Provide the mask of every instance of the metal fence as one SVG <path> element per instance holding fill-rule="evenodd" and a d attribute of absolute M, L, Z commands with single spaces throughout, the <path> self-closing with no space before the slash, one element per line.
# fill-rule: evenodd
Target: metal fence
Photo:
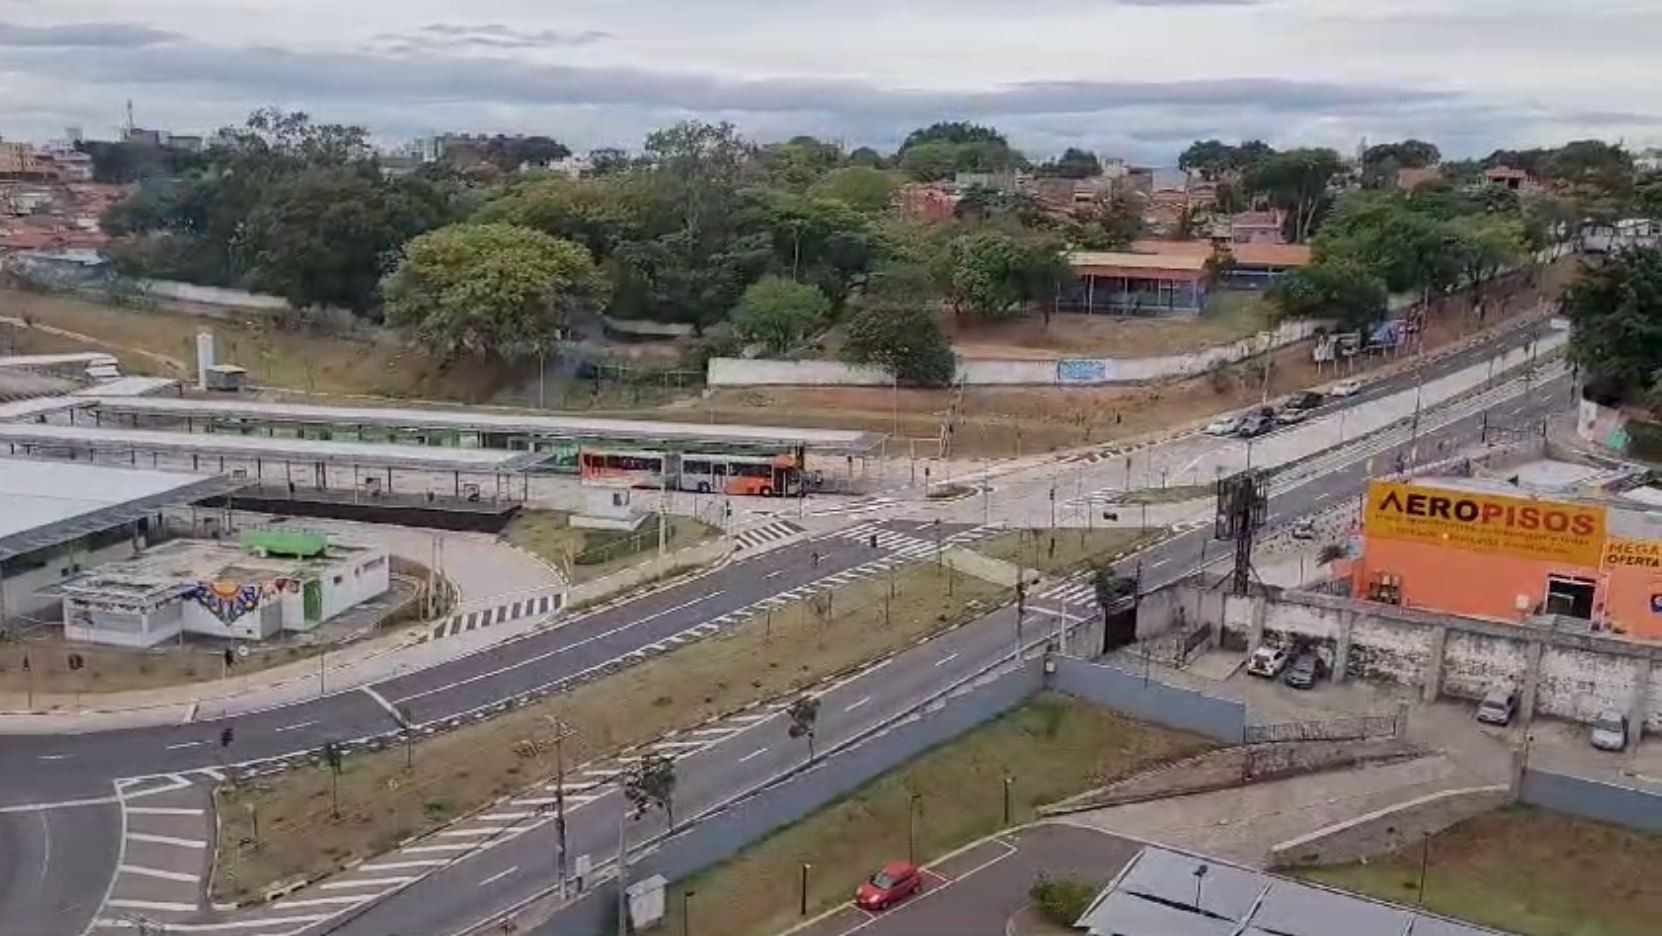
<path fill-rule="evenodd" d="M 1245 743 L 1328 740 L 1332 741 L 1355 740 L 1395 736 L 1399 733 L 1401 714 L 1375 715 L 1316 721 L 1284 722 L 1246 726 L 1242 738 Z"/>

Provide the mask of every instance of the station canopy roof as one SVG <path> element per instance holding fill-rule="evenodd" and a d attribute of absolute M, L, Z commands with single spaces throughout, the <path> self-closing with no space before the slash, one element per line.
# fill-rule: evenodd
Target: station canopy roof
<path fill-rule="evenodd" d="M 124 413 L 183 418 L 239 419 L 275 423 L 376 426 L 397 429 L 434 429 L 490 432 L 630 445 L 658 442 L 690 446 L 701 444 L 740 446 L 801 446 L 815 453 L 861 455 L 876 451 L 883 438 L 880 434 L 860 431 L 779 426 L 738 425 L 547 415 L 483 409 L 456 410 L 371 407 L 345 407 L 232 400 L 211 400 L 147 397 L 99 400 L 97 409 L 103 413 Z"/>

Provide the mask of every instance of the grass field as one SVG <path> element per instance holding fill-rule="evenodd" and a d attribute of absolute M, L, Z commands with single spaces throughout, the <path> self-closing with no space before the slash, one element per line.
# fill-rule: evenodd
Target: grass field
<path fill-rule="evenodd" d="M 1203 484 L 1176 485 L 1138 489 L 1126 492 L 1115 499 L 1115 503 L 1126 505 L 1158 504 L 1177 503 L 1215 495 L 1215 486 Z"/>
<path fill-rule="evenodd" d="M 536 555 L 568 574 L 568 580 L 575 583 L 596 579 L 656 555 L 658 546 L 658 517 L 651 517 L 636 531 L 626 532 L 575 528 L 569 525 L 569 515 L 560 511 L 528 510 L 517 514 L 502 533 L 507 541 Z M 719 532 L 716 528 L 689 517 L 673 515 L 668 518 L 668 528 L 665 538 L 666 549 L 673 551 L 704 542 Z"/>
<path fill-rule="evenodd" d="M 550 715 L 557 717 L 577 732 L 565 745 L 569 764 L 595 758 L 739 708 L 758 699 L 779 696 L 915 642 L 920 637 L 976 615 L 1010 598 L 1010 591 L 924 562 L 901 568 L 890 577 L 862 579 L 835 590 L 828 601 L 804 600 L 753 618 L 712 639 L 694 643 L 544 701 L 416 744 L 410 770 L 402 748 L 348 758 L 338 784 L 342 818 L 331 818 L 328 771 L 321 767 L 292 771 L 239 788 L 221 788 L 215 900 L 256 896 L 276 881 L 342 868 L 348 861 L 389 850 L 402 838 L 434 827 L 552 773 L 553 763 L 525 760 L 515 753 L 516 744 L 548 735 Z M 254 810 L 260 816 L 261 846 L 252 848 Z"/>
<path fill-rule="evenodd" d="M 1046 529 L 1018 530 L 996 535 L 976 544 L 975 550 L 988 556 L 1019 564 L 1022 568 L 1035 569 L 1047 575 L 1061 575 L 1102 562 L 1131 551 L 1155 536 L 1141 529 L 1122 528 L 1052 530 Z"/>
<path fill-rule="evenodd" d="M 1147 766 L 1195 753 L 1207 746 L 1201 739 L 1152 727 L 1061 695 L 1045 695 L 888 773 L 836 803 L 742 851 L 731 860 L 676 884 L 671 893 L 694 890 L 692 931 L 705 936 L 764 936 L 784 929 L 799 919 L 799 867 L 810 862 L 809 910 L 812 914 L 847 900 L 861 879 L 886 862 L 905 859 L 908 849 L 908 810 L 913 796 L 918 797 L 915 829 L 918 860 L 926 860 L 1005 827 L 1003 812 L 1005 777 L 1010 777 L 1011 823 L 1031 821 L 1035 808 Z M 680 933 L 680 899 L 671 901 L 664 932 Z"/>
<path fill-rule="evenodd" d="M 1662 930 L 1662 839 L 1618 827 L 1520 806 L 1478 816 L 1430 839 L 1424 904 L 1434 912 L 1533 936 L 1654 936 Z M 1304 876 L 1330 885 L 1406 904 L 1416 903 L 1422 850 L 1418 843 L 1390 857 L 1360 865 L 1308 870 Z"/>

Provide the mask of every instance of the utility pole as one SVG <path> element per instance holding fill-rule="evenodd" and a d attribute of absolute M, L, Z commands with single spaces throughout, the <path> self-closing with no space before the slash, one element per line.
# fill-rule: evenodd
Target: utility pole
<path fill-rule="evenodd" d="M 563 753 L 563 742 L 567 736 L 574 733 L 568 725 L 556 717 L 549 716 L 548 720 L 554 730 L 553 739 L 555 755 L 555 820 L 556 842 L 556 870 L 560 897 L 563 902 L 567 898 L 569 877 L 568 866 L 567 827 L 565 813 L 565 773 Z"/>
<path fill-rule="evenodd" d="M 617 932 L 618 936 L 628 936 L 626 844 L 626 828 L 628 803 L 620 803 L 618 819 L 617 884 L 617 913 L 618 919 Z"/>

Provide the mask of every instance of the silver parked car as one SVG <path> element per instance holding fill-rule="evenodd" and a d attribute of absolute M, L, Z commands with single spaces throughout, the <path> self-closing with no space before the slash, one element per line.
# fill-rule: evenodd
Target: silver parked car
<path fill-rule="evenodd" d="M 1517 705 L 1517 696 L 1515 691 L 1509 688 L 1497 688 L 1489 691 L 1477 707 L 1476 719 L 1484 723 L 1504 726 L 1509 724 L 1516 713 Z"/>
<path fill-rule="evenodd" d="M 1590 738 L 1592 745 L 1599 750 L 1618 752 L 1626 749 L 1628 738 L 1628 729 L 1626 716 L 1613 710 L 1604 710 L 1593 720 Z"/>

